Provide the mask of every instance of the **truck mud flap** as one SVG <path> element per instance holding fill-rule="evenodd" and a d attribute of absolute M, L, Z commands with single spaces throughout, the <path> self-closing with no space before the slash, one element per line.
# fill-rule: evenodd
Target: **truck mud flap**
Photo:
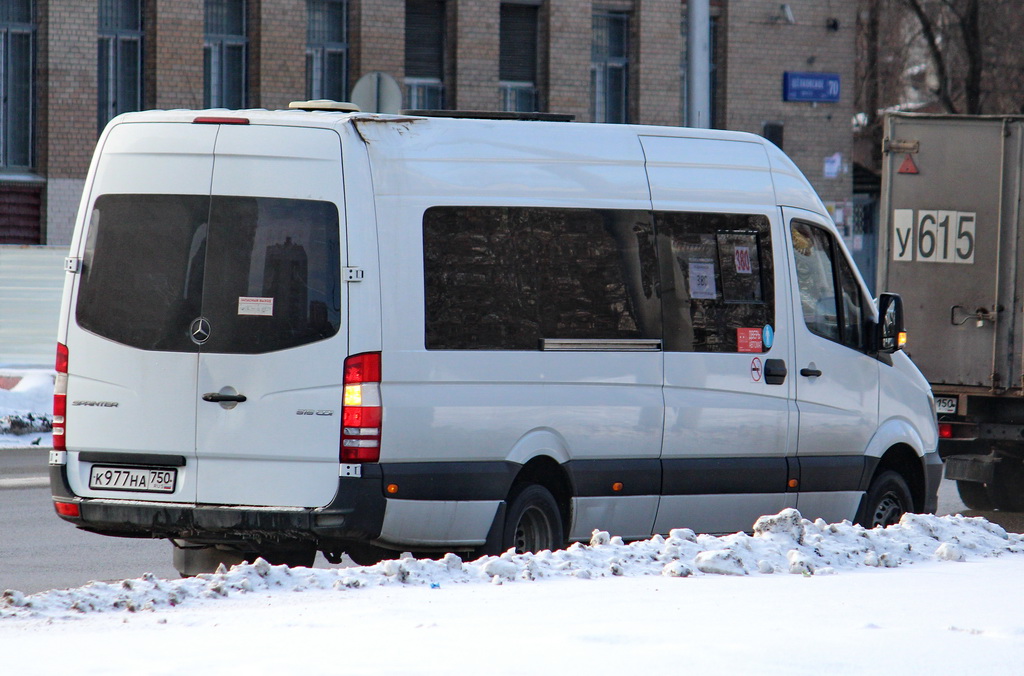
<path fill-rule="evenodd" d="M 992 456 L 961 455 L 946 457 L 945 462 L 945 478 L 951 480 L 964 481 L 989 484 L 993 481 L 995 466 L 1000 460 Z"/>

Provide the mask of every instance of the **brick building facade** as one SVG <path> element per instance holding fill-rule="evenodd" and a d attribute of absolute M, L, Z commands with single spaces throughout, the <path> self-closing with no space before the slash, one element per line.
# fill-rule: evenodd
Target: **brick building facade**
<path fill-rule="evenodd" d="M 97 0 L 4 0 L 0 2 L 0 31 L 10 47 L 3 53 L 4 125 L 0 132 L 4 148 L 27 147 L 26 152 L 3 151 L 0 161 L 0 243 L 67 244 L 91 155 L 101 126 L 111 114 L 141 108 L 194 108 L 240 101 L 243 107 L 280 108 L 299 98 L 344 98 L 363 74 L 386 72 L 404 89 L 405 105 L 468 110 L 533 110 L 573 114 L 577 120 L 676 125 L 685 124 L 685 0 Z M 782 144 L 843 222 L 850 199 L 856 4 L 842 0 L 712 0 L 713 127 L 764 133 Z M 782 100 L 785 72 L 838 74 L 839 100 L 819 103 Z M 30 92 L 21 109 L 8 102 L 19 91 Z"/>

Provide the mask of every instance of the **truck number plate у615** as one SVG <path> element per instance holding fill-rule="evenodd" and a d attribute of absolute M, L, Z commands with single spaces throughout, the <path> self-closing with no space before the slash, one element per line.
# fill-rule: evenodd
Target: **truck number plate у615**
<path fill-rule="evenodd" d="M 91 469 L 89 484 L 90 489 L 162 493 L 172 493 L 175 488 L 177 470 L 170 468 L 139 468 L 95 466 Z"/>
<path fill-rule="evenodd" d="M 957 411 L 957 397 L 935 397 L 936 411 L 940 414 L 955 414 Z"/>

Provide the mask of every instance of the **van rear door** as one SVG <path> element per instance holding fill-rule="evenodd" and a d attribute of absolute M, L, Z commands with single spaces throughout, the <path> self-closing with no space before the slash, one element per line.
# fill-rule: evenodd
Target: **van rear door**
<path fill-rule="evenodd" d="M 201 264 L 199 244 L 206 226 L 216 127 L 165 123 L 115 125 L 104 138 L 93 181 L 85 233 L 71 255 L 81 257 L 80 274 L 70 276 L 73 300 L 65 340 L 69 349 L 67 407 L 68 480 L 75 494 L 87 497 L 119 497 L 188 503 L 195 500 L 195 437 L 197 352 L 187 333 L 188 318 L 200 312 Z M 172 467 L 173 481 L 154 487 L 139 484 L 146 472 L 125 471 L 126 467 Z"/>
<path fill-rule="evenodd" d="M 199 347 L 196 403 L 197 503 L 308 507 L 327 504 L 337 491 L 343 364 L 348 339 L 342 328 L 343 288 L 340 281 L 343 232 L 340 137 L 332 130 L 251 125 L 222 125 L 217 139 L 201 310 L 193 319 L 190 330 Z"/>

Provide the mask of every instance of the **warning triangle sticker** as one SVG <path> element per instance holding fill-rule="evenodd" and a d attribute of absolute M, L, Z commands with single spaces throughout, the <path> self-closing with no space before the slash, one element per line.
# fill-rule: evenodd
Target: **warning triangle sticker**
<path fill-rule="evenodd" d="M 918 174 L 919 171 L 911 155 L 907 154 L 899 168 L 897 173 L 902 174 Z"/>

